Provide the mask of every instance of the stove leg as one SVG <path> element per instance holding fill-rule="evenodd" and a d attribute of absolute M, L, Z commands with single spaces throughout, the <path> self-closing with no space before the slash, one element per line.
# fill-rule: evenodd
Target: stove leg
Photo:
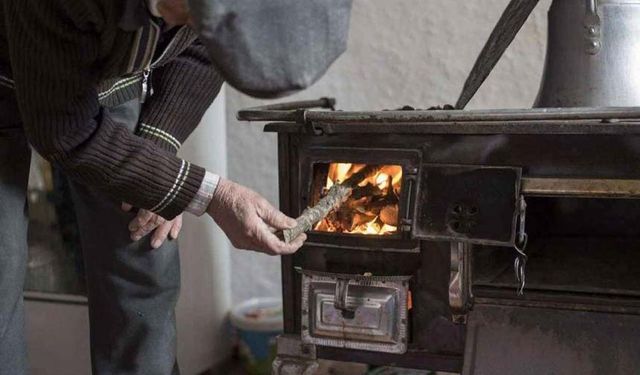
<path fill-rule="evenodd" d="M 319 364 L 316 358 L 315 346 L 302 343 L 300 337 L 295 335 L 280 335 L 277 340 L 277 356 L 272 365 L 272 375 L 314 375 L 319 368 Z"/>

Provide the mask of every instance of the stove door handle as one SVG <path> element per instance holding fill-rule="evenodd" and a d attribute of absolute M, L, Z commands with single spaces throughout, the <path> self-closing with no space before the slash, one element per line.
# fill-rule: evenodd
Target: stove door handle
<path fill-rule="evenodd" d="M 335 309 L 341 311 L 343 318 L 348 319 L 353 319 L 355 316 L 355 310 L 347 307 L 348 294 L 349 284 L 349 279 L 337 279 L 336 284 L 334 300 L 334 305 Z"/>

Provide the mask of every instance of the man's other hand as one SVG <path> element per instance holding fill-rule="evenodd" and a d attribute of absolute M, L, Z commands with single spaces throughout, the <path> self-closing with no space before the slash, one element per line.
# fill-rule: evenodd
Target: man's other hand
<path fill-rule="evenodd" d="M 271 255 L 287 255 L 296 252 L 302 245 L 306 239 L 305 233 L 288 244 L 277 237 L 274 232 L 295 227 L 297 222 L 276 209 L 263 197 L 251 190 L 226 179 L 221 179 L 217 187 L 207 212 L 222 229 L 236 248 L 259 251 Z"/>
<path fill-rule="evenodd" d="M 132 241 L 137 241 L 153 231 L 150 241 L 151 247 L 155 249 L 159 248 L 164 242 L 168 236 L 172 239 L 177 239 L 182 226 L 182 214 L 169 221 L 154 213 L 144 209 L 140 209 L 135 217 L 130 223 L 128 227 Z M 129 212 L 133 206 L 123 202 L 122 207 L 124 211 Z"/>

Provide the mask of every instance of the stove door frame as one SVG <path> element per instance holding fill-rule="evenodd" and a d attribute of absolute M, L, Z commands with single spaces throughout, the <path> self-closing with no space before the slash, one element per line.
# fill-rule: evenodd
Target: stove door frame
<path fill-rule="evenodd" d="M 412 225 L 414 213 L 414 205 L 418 183 L 418 173 L 422 158 L 422 151 L 415 149 L 374 148 L 356 147 L 340 147 L 323 146 L 317 147 L 302 148 L 297 162 L 298 174 L 298 196 L 292 200 L 299 203 L 298 211 L 292 214 L 299 215 L 304 207 L 311 205 L 313 189 L 313 182 L 314 164 L 320 163 L 343 162 L 366 164 L 400 165 L 403 170 L 402 186 L 399 207 L 398 235 L 376 236 L 330 233 L 325 233 L 313 231 L 309 232 L 307 243 L 311 245 L 327 247 L 341 247 L 369 251 L 419 252 L 419 243 L 412 235 Z"/>

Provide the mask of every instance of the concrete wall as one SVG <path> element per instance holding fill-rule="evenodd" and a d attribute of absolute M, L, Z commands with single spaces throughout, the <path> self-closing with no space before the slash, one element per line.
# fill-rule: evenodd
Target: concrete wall
<path fill-rule="evenodd" d="M 434 105 L 455 102 L 465 79 L 491 30 L 509 0 L 455 1 L 396 0 L 355 0 L 348 51 L 312 89 L 285 100 L 314 98 L 330 96 L 336 97 L 340 109 L 389 109 L 407 105 L 424 108 Z M 550 1 L 543 0 L 481 90 L 470 104 L 468 108 L 489 108 L 530 107 L 536 95 L 543 64 L 546 39 L 546 14 Z M 230 178 L 254 189 L 276 204 L 278 196 L 276 137 L 271 134 L 263 134 L 260 124 L 240 123 L 234 119 L 237 109 L 262 103 L 229 89 L 227 97 L 228 139 L 228 173 Z M 233 301 L 261 295 L 280 296 L 279 259 L 246 252 L 233 251 L 231 256 Z"/>

